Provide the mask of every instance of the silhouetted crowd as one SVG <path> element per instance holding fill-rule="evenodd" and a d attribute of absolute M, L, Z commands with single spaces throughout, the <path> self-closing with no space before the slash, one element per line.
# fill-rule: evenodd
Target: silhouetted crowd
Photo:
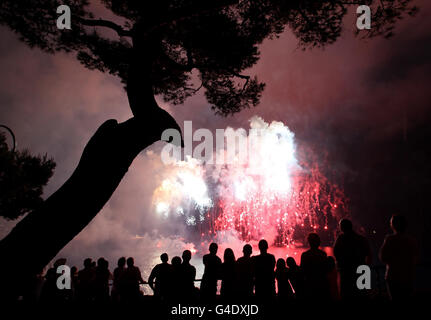
<path fill-rule="evenodd" d="M 277 260 L 268 250 L 267 240 L 259 240 L 259 254 L 252 256 L 252 246 L 248 244 L 244 245 L 241 258 L 236 259 L 233 250 L 229 248 L 225 249 L 222 260 L 217 256 L 218 246 L 215 242 L 209 245 L 209 253 L 203 256 L 204 271 L 199 288 L 195 287 L 196 277 L 196 268 L 190 264 L 192 253 L 188 249 L 182 253 L 182 257 L 176 256 L 169 261 L 168 254 L 164 253 L 160 256 L 161 262 L 153 268 L 147 282 L 143 280 L 140 269 L 134 265 L 134 258 L 120 258 L 112 275 L 109 269 L 109 263 L 103 258 L 99 258 L 96 262 L 89 258 L 84 260 L 84 268 L 78 272 L 76 267 L 71 268 L 71 290 L 61 290 L 57 289 L 57 267 L 65 263 L 64 259 L 57 260 L 52 268 L 47 271 L 44 284 L 40 295 L 42 300 L 73 300 L 87 302 L 97 301 L 102 302 L 112 301 L 119 302 L 139 301 L 142 297 L 141 284 L 149 284 L 157 300 L 171 302 L 194 302 L 199 301 L 210 302 L 217 299 L 217 283 L 221 279 L 220 299 L 228 301 L 235 300 L 280 301 L 278 302 L 299 301 L 329 301 L 366 299 L 366 290 L 361 290 L 357 284 L 358 275 L 357 270 L 358 266 L 371 264 L 371 254 L 367 239 L 354 231 L 350 220 L 344 219 L 339 222 L 340 231 L 333 248 L 334 257 L 328 255 L 320 248 L 320 239 L 317 233 L 309 233 L 308 238 L 309 249 L 302 253 L 299 266 L 293 257 Z M 409 298 L 413 293 L 413 283 L 418 252 L 416 242 L 405 233 L 407 223 L 403 216 L 394 215 L 391 220 L 392 234 L 387 236 L 380 250 L 380 260 L 386 264 L 386 281 L 391 300 L 399 300 Z"/>

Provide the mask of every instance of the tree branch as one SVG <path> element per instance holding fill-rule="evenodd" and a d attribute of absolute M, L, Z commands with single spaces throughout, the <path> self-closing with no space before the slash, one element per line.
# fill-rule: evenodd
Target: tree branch
<path fill-rule="evenodd" d="M 164 52 L 163 53 L 162 51 L 161 56 L 169 66 L 180 71 L 185 72 L 191 72 L 193 68 L 198 67 L 193 64 L 192 63 L 190 59 L 187 65 L 186 65 L 179 63 L 170 57 Z"/>
<path fill-rule="evenodd" d="M 200 1 L 199 4 L 200 5 L 196 4 L 188 6 L 169 12 L 159 20 L 157 25 L 152 26 L 148 31 L 150 32 L 156 29 L 164 26 L 176 21 L 176 22 L 184 20 L 194 16 L 196 16 L 211 12 L 215 10 L 224 8 L 238 3 L 240 0 L 221 0 L 217 1 L 213 0 L 214 1 Z"/>
<path fill-rule="evenodd" d="M 250 76 L 246 75 L 243 75 L 233 71 L 229 71 L 232 75 L 239 78 L 244 79 L 246 80 L 243 86 L 242 91 L 244 91 L 248 84 L 250 79 Z"/>
<path fill-rule="evenodd" d="M 77 19 L 82 25 L 89 26 L 102 27 L 106 27 L 111 29 L 115 31 L 120 37 L 127 36 L 132 36 L 131 32 L 132 31 L 123 29 L 121 26 L 113 22 L 108 20 L 98 19 L 97 20 L 85 19 L 78 17 L 78 19 Z"/>
<path fill-rule="evenodd" d="M 239 0 L 221 0 L 213 2 L 205 1 L 199 3 L 199 5 L 192 5 L 170 12 L 164 16 L 161 17 L 157 24 L 152 26 L 144 33 L 148 33 L 158 28 L 166 25 L 175 21 L 180 21 L 194 16 L 213 11 L 214 10 L 223 8 L 238 3 Z M 86 26 L 103 27 L 109 28 L 113 30 L 121 37 L 125 36 L 129 37 L 133 37 L 133 30 L 125 30 L 119 25 L 111 21 L 102 19 L 86 19 L 79 17 L 77 19 L 81 24 Z"/>
<path fill-rule="evenodd" d="M 201 83 L 199 87 L 195 88 L 186 87 L 183 89 L 187 90 L 194 91 L 192 92 L 197 93 L 203 86 L 203 81 L 201 81 Z"/>

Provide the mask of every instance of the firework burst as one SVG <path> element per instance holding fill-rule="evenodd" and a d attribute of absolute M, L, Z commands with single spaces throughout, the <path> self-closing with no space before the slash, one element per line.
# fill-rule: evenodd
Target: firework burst
<path fill-rule="evenodd" d="M 265 238 L 278 246 L 289 246 L 297 241 L 301 242 L 309 231 L 329 232 L 332 227 L 331 221 L 346 213 L 346 199 L 341 189 L 326 178 L 316 161 L 299 163 L 293 133 L 281 122 L 267 123 L 257 116 L 250 120 L 250 129 L 258 129 L 258 136 L 248 136 L 248 161 L 234 161 L 229 164 L 208 165 L 191 158 L 177 163 L 170 172 L 169 175 L 155 191 L 153 197 L 155 210 L 164 217 L 175 216 L 183 216 L 185 224 L 191 227 L 204 238 L 210 238 L 219 233 L 234 231 L 242 241 L 251 241 Z M 226 152 L 226 148 L 216 152 Z"/>

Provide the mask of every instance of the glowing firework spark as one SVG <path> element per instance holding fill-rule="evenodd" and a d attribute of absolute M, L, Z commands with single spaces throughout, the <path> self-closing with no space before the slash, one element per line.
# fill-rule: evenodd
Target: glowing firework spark
<path fill-rule="evenodd" d="M 245 241 L 256 240 L 264 237 L 276 245 L 287 246 L 304 237 L 310 231 L 321 229 L 328 230 L 328 219 L 338 216 L 346 210 L 344 194 L 338 187 L 332 184 L 321 172 L 317 163 L 298 163 L 294 135 L 282 122 L 267 123 L 259 117 L 253 117 L 250 121 L 250 129 L 258 129 L 258 134 L 248 135 L 249 157 L 245 163 L 239 161 L 223 165 L 204 165 L 193 159 L 179 162 L 171 174 L 154 193 L 156 211 L 165 216 L 176 210 L 177 214 L 184 215 L 185 224 L 198 227 L 202 236 L 214 236 L 217 232 L 234 231 Z M 212 177 L 214 188 L 209 188 L 205 176 Z M 218 152 L 226 152 L 226 149 Z"/>
<path fill-rule="evenodd" d="M 154 191 L 153 200 L 155 207 L 157 213 L 162 215 L 167 218 L 170 214 L 174 213 L 177 215 L 185 215 L 185 220 L 187 225 L 196 225 L 196 218 L 194 215 L 194 208 L 199 212 L 199 221 L 203 221 L 205 212 L 213 205 L 212 201 L 208 195 L 208 189 L 204 179 L 204 169 L 197 160 L 189 158 L 187 161 L 181 161 L 174 167 L 169 177 L 163 180 L 161 185 Z"/>

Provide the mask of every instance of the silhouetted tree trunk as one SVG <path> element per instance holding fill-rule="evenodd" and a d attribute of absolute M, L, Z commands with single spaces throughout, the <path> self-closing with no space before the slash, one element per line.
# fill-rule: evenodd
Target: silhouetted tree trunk
<path fill-rule="evenodd" d="M 159 108 L 154 98 L 150 79 L 145 77 L 146 68 L 149 64 L 140 63 L 130 67 L 127 91 L 130 105 L 135 116 L 121 124 L 114 120 L 109 120 L 100 126 L 85 148 L 79 163 L 73 174 L 60 189 L 50 196 L 39 209 L 28 214 L 0 243 L 0 255 L 2 262 L 0 266 L 0 278 L 3 293 L 11 297 L 12 290 L 17 294 L 21 287 L 25 286 L 29 278 L 41 272 L 44 267 L 53 259 L 62 248 L 84 229 L 103 207 L 116 189 L 134 159 L 142 150 L 156 141 L 160 140 L 161 134 L 166 128 L 180 129 L 174 119 L 165 111 Z M 135 52 L 134 62 L 145 60 L 139 52 Z"/>

